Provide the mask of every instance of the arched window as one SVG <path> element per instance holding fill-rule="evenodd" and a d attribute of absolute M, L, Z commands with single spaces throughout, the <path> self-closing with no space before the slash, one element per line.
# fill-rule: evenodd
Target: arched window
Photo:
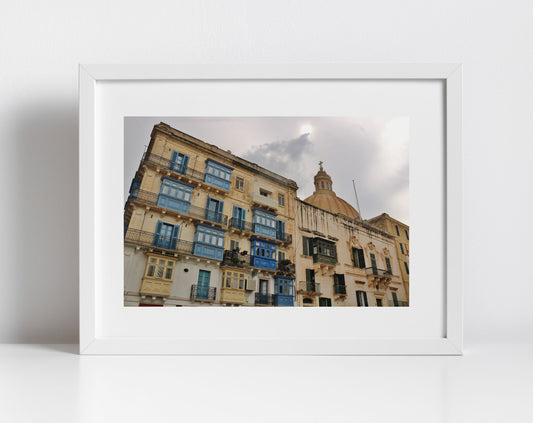
<path fill-rule="evenodd" d="M 322 180 L 321 184 L 321 188 L 324 189 L 324 183 Z"/>

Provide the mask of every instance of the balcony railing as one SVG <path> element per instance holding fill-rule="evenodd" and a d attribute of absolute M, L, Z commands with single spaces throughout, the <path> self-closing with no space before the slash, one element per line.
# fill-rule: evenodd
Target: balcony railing
<path fill-rule="evenodd" d="M 320 293 L 320 284 L 315 282 L 304 281 L 300 281 L 299 286 L 298 285 L 299 291 L 307 293 Z"/>
<path fill-rule="evenodd" d="M 232 227 L 243 231 L 252 232 L 252 223 L 248 222 L 244 220 L 232 217 L 230 220 L 230 227 Z"/>
<path fill-rule="evenodd" d="M 394 307 L 409 307 L 409 303 L 406 301 L 397 301 L 396 305 L 393 300 L 390 300 L 389 302 L 389 306 Z"/>
<path fill-rule="evenodd" d="M 290 234 L 283 232 L 277 232 L 276 234 L 276 238 L 284 243 L 292 243 L 292 234 Z"/>
<path fill-rule="evenodd" d="M 191 300 L 215 301 L 216 297 L 216 287 L 202 286 L 196 285 L 192 285 L 191 288 L 191 297 L 190 295 Z"/>
<path fill-rule="evenodd" d="M 224 252 L 222 265 L 238 267 L 246 267 L 250 266 L 250 256 L 247 254 L 242 255 L 240 251 L 225 250 Z"/>
<path fill-rule="evenodd" d="M 287 263 L 281 264 L 283 263 L 279 262 L 277 264 L 277 270 L 282 273 L 294 274 L 295 272 L 295 265 L 292 263 Z"/>
<path fill-rule="evenodd" d="M 370 267 L 365 269 L 367 275 L 372 275 L 381 277 L 385 278 L 389 278 L 393 275 L 387 270 L 379 269 L 374 267 Z"/>
<path fill-rule="evenodd" d="M 124 240 L 133 244 L 148 247 L 160 248 L 160 249 L 172 252 L 177 252 L 185 254 L 193 254 L 193 242 L 181 240 L 176 240 L 176 248 L 170 248 L 172 245 L 172 240 L 168 237 L 164 237 L 158 236 L 156 239 L 155 233 L 128 228 Z"/>
<path fill-rule="evenodd" d="M 204 182 L 205 173 L 193 169 L 189 167 L 178 166 L 178 165 L 167 158 L 154 154 L 150 152 L 146 152 L 143 156 L 143 161 L 152 165 L 164 168 L 189 177 L 194 180 L 198 182 Z"/>
<path fill-rule="evenodd" d="M 272 305 L 272 296 L 271 294 L 267 294 L 256 292 L 255 295 L 255 304 L 258 305 Z"/>
<path fill-rule="evenodd" d="M 221 213 L 215 212 L 204 207 L 200 207 L 183 203 L 188 210 L 175 210 L 178 213 L 190 216 L 200 220 L 206 220 L 223 225 L 227 225 L 228 217 Z M 154 193 L 142 190 L 138 190 L 137 196 L 134 200 L 144 204 L 156 206 L 158 205 L 159 194 Z M 159 206 L 169 210 L 173 210 L 167 207 Z"/>
<path fill-rule="evenodd" d="M 334 284 L 334 293 L 337 294 L 342 295 L 346 295 L 346 285 L 344 284 Z"/>

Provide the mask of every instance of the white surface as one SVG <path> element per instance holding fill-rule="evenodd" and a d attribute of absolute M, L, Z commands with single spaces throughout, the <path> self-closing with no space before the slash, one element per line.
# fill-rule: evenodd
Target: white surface
<path fill-rule="evenodd" d="M 83 353 L 206 353 L 341 353 L 458 353 L 461 349 L 461 291 L 462 287 L 461 220 L 461 178 L 453 166 L 460 166 L 460 80 L 452 84 L 451 77 L 461 74 L 457 65 L 290 65 L 271 67 L 188 66 L 184 68 L 155 66 L 82 66 L 82 88 L 80 119 L 81 126 L 80 185 L 83 189 L 80 234 L 85 251 L 80 256 L 83 292 L 82 349 Z M 123 307 L 122 198 L 123 182 L 121 178 L 109 178 L 109 169 L 116 169 L 122 175 L 124 116 L 296 116 L 409 116 L 411 128 L 410 151 L 410 210 L 414 229 L 411 233 L 411 306 L 407 308 L 334 308 L 330 309 L 304 308 L 173 308 L 149 309 Z M 448 182 L 448 208 L 455 217 L 443 225 L 444 165 L 447 161 L 449 174 L 457 178 Z M 451 251 L 446 272 L 444 258 L 445 237 L 458 241 Z M 445 157 L 443 116 L 445 109 L 456 125 L 448 124 Z M 190 81 L 196 75 L 216 79 Z M 96 268 L 95 279 L 87 270 L 92 266 Z M 281 78 L 304 78 L 298 81 L 275 80 Z M 123 81 L 143 76 L 144 81 Z M 444 292 L 449 314 L 444 313 Z M 444 284 L 445 272 L 449 275 L 448 286 Z M 142 337 L 151 339 L 150 343 L 139 341 Z M 367 80 L 373 76 L 387 81 Z M 238 81 L 220 79 L 241 77 Z M 444 108 L 448 101 L 456 106 Z M 93 257 L 86 256 L 93 249 Z M 97 195 L 92 199 L 95 186 Z"/>
<path fill-rule="evenodd" d="M 76 423 L 196 421 L 201 422 L 319 422 L 472 423 L 531 422 L 531 399 L 533 395 L 533 344 L 497 345 L 474 344 L 462 357 L 262 357 L 82 356 L 76 355 L 77 346 L 0 345 L 0 407 L 3 421 L 11 423 L 27 422 Z"/>
<path fill-rule="evenodd" d="M 520 339 L 533 337 L 533 286 L 527 266 L 531 258 L 533 177 L 531 131 L 531 109 L 533 64 L 532 5 L 530 1 L 458 0 L 429 2 L 424 0 L 356 2 L 350 0 L 329 2 L 273 0 L 268 2 L 228 1 L 102 1 L 71 2 L 64 0 L 40 2 L 26 0 L 3 2 L 0 23 L 0 145 L 3 157 L 0 173 L 2 184 L 0 255 L 2 262 L 0 324 L 0 340 L 7 342 L 76 342 L 78 334 L 77 241 L 77 63 L 99 63 L 358 62 L 462 62 L 464 95 L 465 223 L 465 345 L 476 339 Z"/>

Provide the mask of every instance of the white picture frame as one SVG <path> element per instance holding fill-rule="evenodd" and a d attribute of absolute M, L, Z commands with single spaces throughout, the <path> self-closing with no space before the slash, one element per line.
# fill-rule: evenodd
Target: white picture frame
<path fill-rule="evenodd" d="M 207 354 L 376 355 L 462 355 L 463 212 L 462 189 L 461 116 L 461 64 L 292 64 L 288 65 L 79 65 L 79 252 L 80 316 L 80 354 Z M 322 81 L 439 81 L 443 84 L 444 148 L 440 153 L 444 164 L 444 182 L 441 194 L 444 199 L 443 222 L 443 239 L 438 241 L 442 245 L 445 288 L 442 307 L 444 312 L 442 333 L 434 336 L 405 336 L 399 332 L 395 337 L 357 336 L 357 330 L 346 323 L 346 336 L 330 338 L 308 336 L 304 337 L 268 337 L 250 333 L 217 336 L 212 333 L 181 336 L 147 335 L 146 331 L 110 329 L 111 324 L 102 292 L 102 274 L 117 274 L 102 257 L 103 238 L 108 235 L 100 212 L 111 194 L 102 184 L 101 177 L 106 165 L 101 160 L 102 141 L 107 135 L 99 117 L 102 102 L 106 100 L 105 90 L 112 84 L 129 84 L 146 83 L 149 93 L 151 83 L 158 84 L 167 81 L 179 81 L 183 83 L 198 81 L 287 81 L 316 83 Z M 155 325 L 162 319 L 180 319 L 177 315 L 170 315 L 174 310 L 152 310 L 143 316 Z M 147 109 L 138 109 L 135 113 L 164 116 L 167 111 L 144 98 Z M 107 140 L 107 144 L 116 142 L 115 151 L 121 151 L 122 140 Z M 116 242 L 109 242 L 114 253 L 119 254 Z M 212 310 L 205 318 L 213 319 Z M 203 319 L 196 309 L 196 318 Z M 157 89 L 152 96 L 157 100 Z M 124 110 L 124 116 L 131 112 Z"/>

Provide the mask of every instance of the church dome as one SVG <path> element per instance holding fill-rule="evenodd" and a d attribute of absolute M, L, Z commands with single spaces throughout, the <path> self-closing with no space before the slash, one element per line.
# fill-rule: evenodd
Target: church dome
<path fill-rule="evenodd" d="M 319 162 L 320 168 L 314 178 L 315 193 L 303 201 L 314 206 L 332 213 L 346 216 L 353 219 L 359 219 L 360 216 L 353 206 L 344 200 L 336 196 L 336 195 L 332 188 L 332 182 L 331 178 L 323 169 L 322 162 Z"/>

